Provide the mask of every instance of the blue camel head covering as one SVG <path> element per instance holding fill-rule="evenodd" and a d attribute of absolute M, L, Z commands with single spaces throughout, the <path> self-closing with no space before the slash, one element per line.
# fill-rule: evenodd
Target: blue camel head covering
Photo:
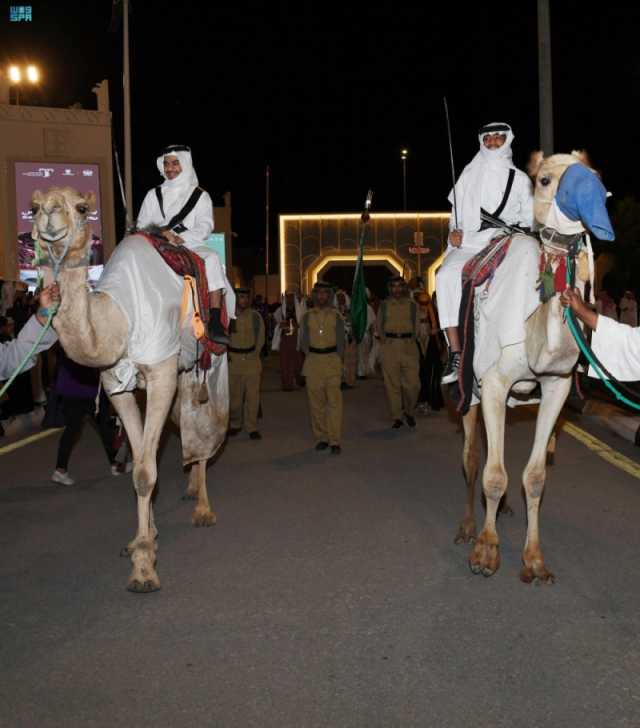
<path fill-rule="evenodd" d="M 609 241 L 614 240 L 615 236 L 606 207 L 606 190 L 599 177 L 592 171 L 582 164 L 573 164 L 567 168 L 561 178 L 555 198 L 556 203 L 563 214 L 574 221 L 579 221 L 599 239 Z"/>

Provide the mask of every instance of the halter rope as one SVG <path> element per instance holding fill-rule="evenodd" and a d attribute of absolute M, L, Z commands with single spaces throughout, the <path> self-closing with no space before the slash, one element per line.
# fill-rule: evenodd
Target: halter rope
<path fill-rule="evenodd" d="M 581 328 L 578 324 L 573 311 L 568 306 L 564 313 L 565 320 L 580 350 L 607 389 L 612 392 L 615 398 L 633 409 L 640 411 L 640 403 L 633 401 L 623 394 L 622 391 L 627 392 L 630 397 L 640 398 L 639 394 L 620 382 L 607 370 L 589 345 Z M 567 266 L 566 281 L 568 287 L 573 288 L 575 284 L 575 259 L 578 245 L 573 244 L 567 256 Z"/>

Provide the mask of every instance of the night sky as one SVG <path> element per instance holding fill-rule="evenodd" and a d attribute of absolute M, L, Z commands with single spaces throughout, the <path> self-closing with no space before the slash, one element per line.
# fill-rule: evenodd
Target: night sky
<path fill-rule="evenodd" d="M 538 141 L 537 48 L 536 1 L 528 0 L 510 4 L 423 4 L 422 10 L 401 2 L 335 6 L 324 3 L 258 3 L 134 2 L 131 22 L 134 192 L 136 212 L 147 188 L 159 182 L 155 169 L 156 152 L 167 143 L 190 144 L 201 183 L 215 197 L 231 189 L 238 259 L 259 262 L 264 251 L 264 172 L 267 162 L 272 167 L 273 261 L 276 253 L 278 212 L 359 211 L 368 186 L 375 190 L 374 210 L 402 209 L 401 146 L 408 146 L 408 209 L 443 210 L 451 183 L 442 98 L 448 96 L 458 173 L 477 150 L 477 128 L 490 121 L 506 121 L 513 125 L 515 161 L 521 167 Z M 611 2 L 589 10 L 583 2 L 551 2 L 556 152 L 586 146 L 615 199 L 637 192 L 635 164 L 640 151 L 636 109 L 640 96 L 639 6 Z M 122 156 L 121 35 L 109 32 L 111 2 L 33 2 L 32 24 L 8 23 L 8 2 L 1 27 L 0 61 L 31 61 L 43 67 L 43 88 L 22 99 L 24 103 L 64 106 L 77 102 L 94 109 L 93 83 L 109 78 L 116 141 Z"/>

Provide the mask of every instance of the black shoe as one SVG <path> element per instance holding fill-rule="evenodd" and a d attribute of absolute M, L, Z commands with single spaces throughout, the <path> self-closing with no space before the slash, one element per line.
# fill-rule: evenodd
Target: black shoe
<path fill-rule="evenodd" d="M 207 336 L 209 340 L 222 345 L 228 345 L 229 341 L 229 338 L 225 332 L 221 322 L 221 318 L 220 309 L 211 308 L 210 312 L 210 316 L 207 328 Z"/>
<path fill-rule="evenodd" d="M 443 384 L 449 384 L 457 381 L 461 358 L 460 352 L 450 352 L 446 368 L 445 369 L 441 380 Z"/>
<path fill-rule="evenodd" d="M 414 417 L 407 415 L 405 415 L 405 419 L 407 423 L 410 428 L 415 428 L 416 426 L 416 421 Z"/>
<path fill-rule="evenodd" d="M 241 428 L 229 428 L 227 434 L 228 436 L 232 437 L 237 435 L 241 432 Z"/>
<path fill-rule="evenodd" d="M 251 440 L 261 440 L 262 438 L 261 434 L 257 431 L 254 431 L 248 434 Z"/>
<path fill-rule="evenodd" d="M 316 452 L 317 451 L 323 451 L 329 448 L 329 443 L 324 441 L 320 442 L 319 441 L 315 447 Z"/>
<path fill-rule="evenodd" d="M 337 455 L 341 454 L 341 447 L 338 445 L 332 445 L 331 448 L 331 454 L 333 455 Z"/>
<path fill-rule="evenodd" d="M 392 425 L 392 429 L 399 429 L 405 424 L 400 420 L 395 420 Z"/>

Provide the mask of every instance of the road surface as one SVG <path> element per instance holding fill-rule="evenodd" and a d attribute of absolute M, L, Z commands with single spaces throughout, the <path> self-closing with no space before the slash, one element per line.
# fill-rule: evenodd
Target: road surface
<path fill-rule="evenodd" d="M 147 596 L 125 591 L 130 562 L 117 554 L 135 531 L 135 505 L 129 477 L 112 478 L 95 432 L 88 424 L 72 458 L 70 470 L 79 483 L 70 489 L 50 483 L 57 437 L 48 437 L 0 457 L 0 726 L 109 726 L 332 727 L 459 726 L 584 728 L 640 725 L 639 559 L 640 480 L 605 461 L 571 436 L 561 436 L 541 515 L 542 547 L 557 584 L 543 587 L 526 586 L 518 580 L 526 520 L 518 481 L 533 438 L 533 415 L 522 410 L 511 415 L 506 438 L 513 518 L 500 518 L 502 566 L 492 579 L 472 575 L 467 565 L 468 547 L 453 545 L 463 501 L 459 432 L 446 412 L 420 418 L 417 431 L 390 431 L 381 380 L 368 381 L 345 393 L 346 428 L 342 456 L 313 452 L 304 392 L 278 392 L 275 371 L 266 375 L 261 443 L 240 435 L 229 442 L 208 477 L 219 525 L 209 530 L 190 527 L 191 504 L 180 500 L 184 484 L 176 436 L 170 433 L 162 450 L 156 512 L 160 535 L 158 568 L 163 590 Z M 621 440 L 610 443 L 635 458 L 634 448 Z"/>

